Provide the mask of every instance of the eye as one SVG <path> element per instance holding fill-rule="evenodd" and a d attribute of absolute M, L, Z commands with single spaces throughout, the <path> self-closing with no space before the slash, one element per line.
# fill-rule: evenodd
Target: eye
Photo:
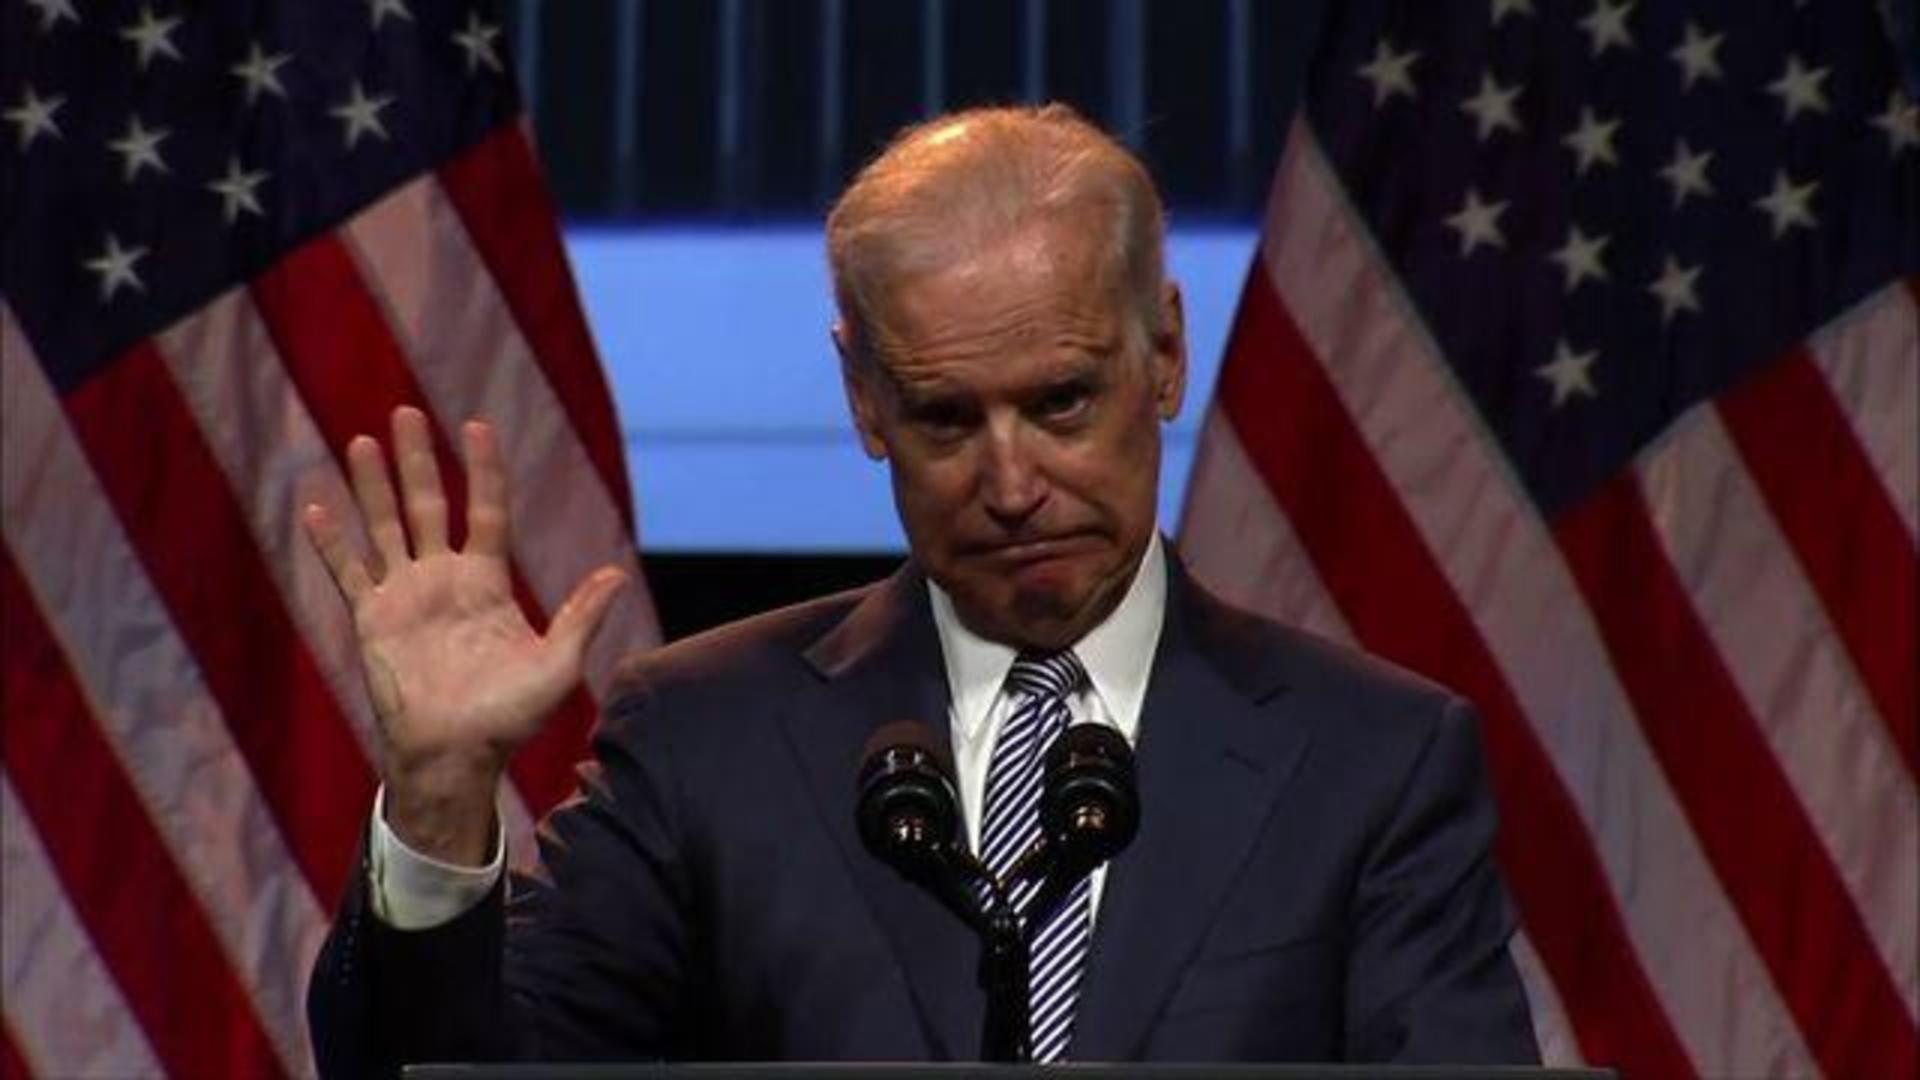
<path fill-rule="evenodd" d="M 1095 388 L 1090 382 L 1078 378 L 1049 387 L 1033 402 L 1033 411 L 1040 418 L 1052 421 L 1061 421 L 1075 419 L 1088 408 L 1093 400 Z"/>
<path fill-rule="evenodd" d="M 973 421 L 973 412 L 965 402 L 952 399 L 931 399 L 907 403 L 904 410 L 907 420 L 915 426 L 937 436 L 948 436 L 962 433 Z"/>

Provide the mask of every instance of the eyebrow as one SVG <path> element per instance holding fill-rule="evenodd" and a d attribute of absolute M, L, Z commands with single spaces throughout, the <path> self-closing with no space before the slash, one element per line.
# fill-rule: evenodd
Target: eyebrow
<path fill-rule="evenodd" d="M 1048 370 L 1041 372 L 1033 386 L 1018 389 L 1015 393 L 1042 392 L 1073 383 L 1103 384 L 1108 380 L 1110 364 L 1125 361 L 1120 355 L 1124 343 L 1116 339 L 1113 351 L 1106 351 L 1097 343 L 1077 344 L 1049 361 Z M 910 382 L 902 378 L 897 371 L 883 362 L 873 364 L 897 399 L 903 402 L 920 402 L 939 399 L 957 394 L 968 397 L 976 396 L 969 388 L 954 386 L 948 379 L 937 375 Z"/>

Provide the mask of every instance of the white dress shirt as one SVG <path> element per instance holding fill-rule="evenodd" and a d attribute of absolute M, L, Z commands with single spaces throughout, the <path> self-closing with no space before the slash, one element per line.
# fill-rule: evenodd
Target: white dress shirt
<path fill-rule="evenodd" d="M 962 625 L 946 592 L 929 582 L 934 620 L 939 635 L 950 693 L 949 715 L 955 771 L 969 847 L 978 852 L 987 776 L 993 749 L 1015 702 L 1004 686 L 1018 650 L 983 638 Z M 1113 727 L 1133 746 L 1165 610 L 1166 572 L 1157 533 L 1152 539 L 1125 596 L 1109 616 L 1074 645 L 1072 650 L 1088 673 L 1088 685 L 1068 700 L 1073 723 L 1092 722 Z M 1103 865 L 1092 873 L 1090 903 L 1097 918 L 1107 868 Z"/>
<path fill-rule="evenodd" d="M 1136 740 L 1141 709 L 1165 614 L 1166 574 L 1160 539 L 1155 533 L 1124 597 L 1113 612 L 1072 647 L 1089 676 L 1088 685 L 1067 702 L 1074 722 L 1097 722 L 1113 727 L 1132 745 Z M 945 590 L 929 582 L 931 605 L 947 674 L 950 697 L 949 717 L 957 783 L 968 841 L 977 851 L 987 773 L 995 742 L 1014 702 L 1002 691 L 1017 650 L 978 636 L 961 623 Z M 426 929 L 447 923 L 480 902 L 504 872 L 505 838 L 497 839 L 492 860 L 485 867 L 464 867 L 435 859 L 408 848 L 385 822 L 383 789 L 376 797 L 369 848 L 370 899 L 375 915 L 390 926 L 405 930 Z M 1090 900 L 1097 916 L 1106 870 L 1102 865 L 1092 876 Z"/>
<path fill-rule="evenodd" d="M 384 785 L 377 791 L 368 853 L 370 902 L 376 918 L 400 930 L 423 930 L 446 924 L 482 901 L 505 870 L 505 839 L 496 814 L 496 841 L 492 859 L 484 867 L 470 867 L 438 860 L 406 846 L 384 820 Z"/>

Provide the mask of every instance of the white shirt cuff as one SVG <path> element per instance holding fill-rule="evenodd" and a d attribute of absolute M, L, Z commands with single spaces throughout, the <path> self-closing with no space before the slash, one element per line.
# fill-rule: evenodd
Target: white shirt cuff
<path fill-rule="evenodd" d="M 376 794 L 369 847 L 369 888 L 373 913 L 385 924 L 401 930 L 424 930 L 447 924 L 482 901 L 503 874 L 505 857 L 504 831 L 495 824 L 496 843 L 491 861 L 486 866 L 475 868 L 448 863 L 414 851 L 398 838 L 384 820 L 384 785 Z"/>

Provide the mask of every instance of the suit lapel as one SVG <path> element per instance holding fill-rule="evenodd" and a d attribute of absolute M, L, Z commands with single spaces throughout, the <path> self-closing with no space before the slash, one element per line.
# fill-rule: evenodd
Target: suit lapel
<path fill-rule="evenodd" d="M 1192 584 L 1176 559 L 1169 557 L 1167 611 L 1139 730 L 1137 760 L 1143 810 L 1140 834 L 1109 870 L 1086 969 L 1071 1056 L 1087 1061 L 1138 1057 L 1153 1019 L 1196 950 L 1220 900 L 1306 747 L 1306 736 L 1263 706 L 1282 690 L 1277 659 L 1259 645 L 1248 617 L 1223 607 Z M 870 592 L 843 621 L 804 653 L 822 681 L 787 711 L 788 741 L 807 775 L 816 805 L 870 911 L 894 946 L 933 1058 L 970 1059 L 978 1056 L 985 1001 L 975 979 L 980 950 L 972 932 L 938 903 L 865 852 L 853 824 L 854 781 L 868 737 L 883 723 L 906 719 L 925 721 L 940 737 L 948 734 L 948 690 L 923 578 L 909 565 Z"/>
<path fill-rule="evenodd" d="M 1265 656 L 1246 616 L 1228 610 L 1199 590 L 1170 556 L 1167 611 L 1142 714 L 1136 756 L 1142 807 L 1141 830 L 1130 848 L 1109 868 L 1083 982 L 1071 1057 L 1082 1060 L 1121 1060 L 1140 1056 L 1151 1023 L 1197 948 L 1225 891 L 1306 746 L 1306 736 L 1261 706 L 1282 689 L 1273 658 Z"/>
<path fill-rule="evenodd" d="M 822 679 L 818 686 L 795 702 L 787 715 L 789 740 L 809 779 L 817 806 L 871 912 L 891 942 L 902 967 L 933 1058 L 966 1059 L 978 1056 L 984 1003 L 974 978 L 979 951 L 972 931 L 930 897 L 869 854 L 859 840 L 854 823 L 855 780 L 867 739 L 882 724 L 907 719 L 926 723 L 941 740 L 949 737 L 948 690 L 923 578 L 909 565 L 867 594 L 848 617 L 806 651 L 805 657 Z"/>

